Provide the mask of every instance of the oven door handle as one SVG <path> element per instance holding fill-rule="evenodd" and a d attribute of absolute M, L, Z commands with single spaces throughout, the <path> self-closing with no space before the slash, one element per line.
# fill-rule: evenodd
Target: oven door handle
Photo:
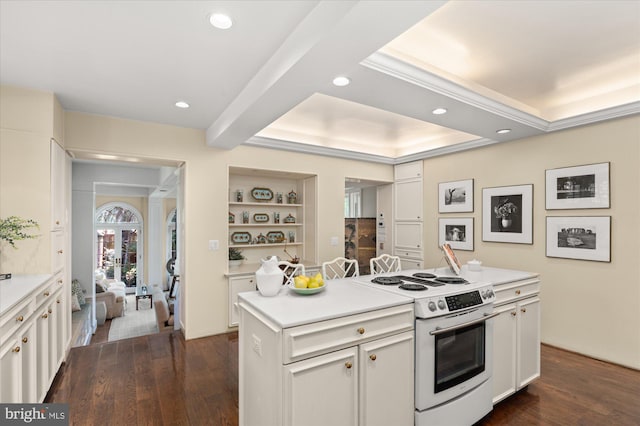
<path fill-rule="evenodd" d="M 499 316 L 500 312 L 490 314 L 486 314 L 481 318 L 464 323 L 442 329 L 438 327 L 434 330 L 429 332 L 430 335 L 437 335 L 445 333 L 463 328 L 472 325 L 483 322 L 494 317 Z"/>

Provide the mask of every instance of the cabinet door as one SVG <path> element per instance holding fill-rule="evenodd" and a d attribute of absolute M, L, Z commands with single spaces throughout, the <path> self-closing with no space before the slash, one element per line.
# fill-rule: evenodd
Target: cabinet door
<path fill-rule="evenodd" d="M 52 270 L 54 273 L 62 270 L 65 264 L 65 248 L 64 244 L 65 240 L 65 235 L 63 231 L 56 231 L 51 233 L 51 247 L 52 251 L 51 254 Z"/>
<path fill-rule="evenodd" d="M 529 299 L 525 299 L 518 304 L 518 329 L 517 333 L 518 339 L 518 358 L 517 389 L 524 387 L 533 380 L 540 376 L 540 300 L 537 296 Z"/>
<path fill-rule="evenodd" d="M 19 336 L 21 336 L 20 345 L 21 343 L 22 363 L 22 403 L 39 403 L 38 399 L 37 390 L 37 358 L 36 335 L 36 329 L 35 322 L 32 321 Z"/>
<path fill-rule="evenodd" d="M 358 425 L 358 374 L 357 347 L 349 348 L 283 366 L 284 396 L 284 424 L 288 426 L 297 426 Z"/>
<path fill-rule="evenodd" d="M 414 421 L 414 332 L 410 331 L 360 345 L 359 352 L 360 395 L 359 400 L 359 422 L 361 426 L 413 425 Z"/>
<path fill-rule="evenodd" d="M 401 180 L 415 178 L 421 178 L 423 173 L 423 161 L 416 161 L 414 162 L 401 164 L 394 166 L 394 180 Z"/>
<path fill-rule="evenodd" d="M 42 401 L 46 395 L 49 386 L 50 368 L 50 363 L 48 350 L 50 346 L 49 342 L 51 325 L 50 315 L 48 312 L 48 303 L 38 310 L 36 321 L 36 346 L 41 349 L 37 351 L 37 359 L 36 378 L 37 388 L 36 390 L 38 401 Z"/>
<path fill-rule="evenodd" d="M 239 321 L 239 313 L 237 301 L 237 296 L 239 292 L 255 291 L 256 287 L 255 276 L 251 276 L 249 277 L 235 277 L 229 279 L 229 288 L 228 313 L 229 326 L 232 327 L 237 326 Z"/>
<path fill-rule="evenodd" d="M 52 229 L 55 230 L 64 228 L 66 224 L 65 211 L 66 196 L 65 185 L 65 179 L 66 155 L 64 151 L 53 139 L 51 142 L 50 162 L 51 172 L 50 180 L 51 186 L 51 211 Z"/>
<path fill-rule="evenodd" d="M 394 212 L 396 221 L 422 221 L 423 211 L 423 184 L 421 179 L 402 182 L 396 182 L 394 185 Z"/>
<path fill-rule="evenodd" d="M 422 244 L 422 223 L 395 223 L 395 242 L 396 252 L 400 248 L 407 248 L 417 250 L 421 250 Z"/>
<path fill-rule="evenodd" d="M 22 367 L 22 349 L 19 335 L 15 334 L 6 340 L 0 348 L 0 376 L 3 378 L 0 381 L 0 402 L 5 403 L 22 403 L 22 379 L 21 375 Z"/>
<path fill-rule="evenodd" d="M 516 304 L 508 304 L 495 308 L 494 312 L 501 313 L 493 319 L 493 377 L 493 402 L 494 404 L 515 392 L 516 374 L 516 356 L 517 308 Z"/>

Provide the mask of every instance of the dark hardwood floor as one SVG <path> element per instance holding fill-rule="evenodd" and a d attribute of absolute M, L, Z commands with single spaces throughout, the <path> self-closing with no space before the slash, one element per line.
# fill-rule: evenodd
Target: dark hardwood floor
<path fill-rule="evenodd" d="M 106 343 L 100 343 L 72 349 L 68 360 L 59 373 L 46 399 L 50 403 L 62 402 L 69 403 L 70 425 L 238 425 L 238 342 L 237 333 L 226 334 L 186 341 L 179 332 L 169 332 Z M 516 425 L 640 425 L 640 372 L 595 360 L 555 348 L 543 345 L 541 362 L 542 376 L 527 388 L 497 405 L 492 412 L 479 422 L 477 426 Z"/>

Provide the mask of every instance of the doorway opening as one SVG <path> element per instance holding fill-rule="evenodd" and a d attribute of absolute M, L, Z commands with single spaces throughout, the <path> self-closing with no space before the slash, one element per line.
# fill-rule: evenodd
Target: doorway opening
<path fill-rule="evenodd" d="M 109 203 L 99 207 L 97 211 L 95 220 L 96 236 L 96 249 L 95 253 L 97 268 L 105 273 L 106 278 L 125 283 L 127 294 L 135 293 L 137 285 L 144 280 L 143 273 L 144 269 L 143 244 L 137 244 L 143 241 L 142 234 L 144 227 L 142 215 L 132 206 L 120 201 L 120 203 Z"/>

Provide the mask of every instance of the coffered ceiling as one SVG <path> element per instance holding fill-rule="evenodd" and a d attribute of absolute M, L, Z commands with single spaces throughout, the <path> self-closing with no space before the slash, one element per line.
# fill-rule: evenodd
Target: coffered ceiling
<path fill-rule="evenodd" d="M 244 144 L 393 163 L 522 138 L 640 112 L 640 1 L 242 1 L 0 1 L 0 83 L 52 91 L 68 110 L 205 129 L 208 146 L 227 149 Z M 209 25 L 210 14 L 227 13 L 235 24 L 225 31 Z M 330 83 L 337 75 L 349 77 L 351 84 L 341 88 Z M 188 109 L 175 108 L 175 101 L 188 101 Z M 446 108 L 447 114 L 433 115 L 434 108 Z M 496 134 L 499 129 L 510 129 L 510 133 Z"/>

